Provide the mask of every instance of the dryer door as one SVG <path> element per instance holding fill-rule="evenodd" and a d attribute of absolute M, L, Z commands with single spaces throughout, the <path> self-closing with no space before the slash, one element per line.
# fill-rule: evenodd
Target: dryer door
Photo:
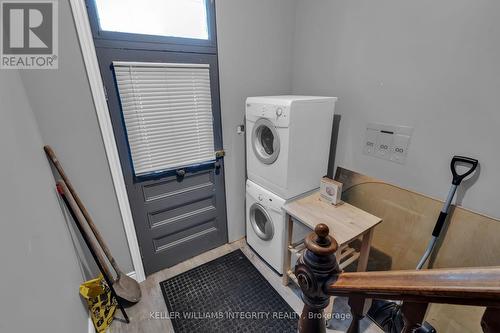
<path fill-rule="evenodd" d="M 275 162 L 279 155 L 280 147 L 280 139 L 275 127 L 273 123 L 267 119 L 261 118 L 255 122 L 252 133 L 252 144 L 253 150 L 257 157 L 262 163 L 267 164 L 271 164 Z"/>
<path fill-rule="evenodd" d="M 274 235 L 274 226 L 271 217 L 263 206 L 255 202 L 249 209 L 249 214 L 250 222 L 254 231 L 259 238 L 263 240 L 267 241 L 272 239 Z"/>

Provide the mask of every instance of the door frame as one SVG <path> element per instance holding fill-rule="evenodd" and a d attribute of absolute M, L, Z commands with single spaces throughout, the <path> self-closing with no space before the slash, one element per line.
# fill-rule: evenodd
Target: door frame
<path fill-rule="evenodd" d="M 104 84 L 100 72 L 87 10 L 85 0 L 70 0 L 70 5 L 72 12 L 78 38 L 88 79 L 100 129 L 118 203 L 134 269 L 134 271 L 127 274 L 140 282 L 144 281 L 146 277 L 143 265 L 131 210 L 117 147 L 105 94 Z"/>

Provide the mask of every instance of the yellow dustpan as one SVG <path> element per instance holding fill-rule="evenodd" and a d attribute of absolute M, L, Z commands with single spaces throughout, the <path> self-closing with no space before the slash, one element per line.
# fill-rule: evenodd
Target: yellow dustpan
<path fill-rule="evenodd" d="M 95 329 L 99 333 L 104 333 L 113 320 L 117 305 L 115 298 L 113 296 L 101 273 L 99 277 L 85 282 L 80 285 L 80 293 L 87 303 Z"/>

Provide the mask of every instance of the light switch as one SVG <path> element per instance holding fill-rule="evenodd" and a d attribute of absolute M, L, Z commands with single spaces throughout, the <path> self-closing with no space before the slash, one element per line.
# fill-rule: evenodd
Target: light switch
<path fill-rule="evenodd" d="M 236 129 L 236 133 L 241 135 L 242 134 L 245 132 L 245 125 L 243 124 L 241 124 L 237 126 Z"/>

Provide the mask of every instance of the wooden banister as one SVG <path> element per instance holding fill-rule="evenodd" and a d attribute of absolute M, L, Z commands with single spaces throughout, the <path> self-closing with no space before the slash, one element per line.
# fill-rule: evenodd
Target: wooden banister
<path fill-rule="evenodd" d="M 402 312 L 405 324 L 403 332 L 413 332 L 422 322 L 428 303 L 441 303 L 484 306 L 488 307 L 481 324 L 485 332 L 500 332 L 500 267 L 467 268 L 376 272 L 344 273 L 340 271 L 334 254 L 338 245 L 330 235 L 327 225 L 321 224 L 316 227 L 315 232 L 308 235 L 305 240 L 306 250 L 299 260 L 294 272 L 302 291 L 305 305 L 299 323 L 299 333 L 325 332 L 323 310 L 328 304 L 329 296 L 348 296 L 353 320 L 347 332 L 359 332 L 360 328 L 359 321 L 363 318 L 366 308 L 365 299 L 380 299 L 403 300 Z"/>
<path fill-rule="evenodd" d="M 353 295 L 361 295 L 367 298 L 420 301 L 425 302 L 461 304 L 467 305 L 500 306 L 500 267 L 482 268 L 438 269 L 415 271 L 398 271 L 376 272 L 344 273 L 339 274 L 336 281 L 327 286 L 327 294 L 340 296 Z"/>

